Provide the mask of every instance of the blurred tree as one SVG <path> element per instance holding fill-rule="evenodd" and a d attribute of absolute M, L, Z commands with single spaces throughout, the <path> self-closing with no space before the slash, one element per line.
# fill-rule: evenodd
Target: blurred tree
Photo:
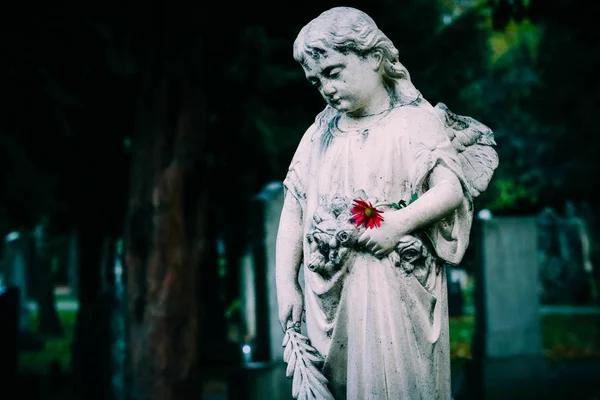
<path fill-rule="evenodd" d="M 599 183 L 588 178 L 600 172 L 594 151 L 599 139 L 591 133 L 595 130 L 594 110 L 600 105 L 597 80 L 589 79 L 600 64 L 600 57 L 595 49 L 600 30 L 582 1 L 568 2 L 560 0 L 544 1 L 532 0 L 518 3 L 501 0 L 491 2 L 494 15 L 494 31 L 491 36 L 494 53 L 491 76 L 466 89 L 471 96 L 479 96 L 482 100 L 478 106 L 497 135 L 501 160 L 497 176 L 492 183 L 493 188 L 483 196 L 488 206 L 500 212 L 533 213 L 548 205 L 562 210 L 566 199 L 581 201 L 595 199 Z"/>
<path fill-rule="evenodd" d="M 130 397 L 134 399 L 201 399 L 201 381 L 198 375 L 198 348 L 204 311 L 202 293 L 208 250 L 212 244 L 211 223 L 214 212 L 209 195 L 211 184 L 207 162 L 204 87 L 204 71 L 203 30 L 206 16 L 200 6 L 185 6 L 175 3 L 165 7 L 146 7 L 146 15 L 130 14 L 139 21 L 134 34 L 138 59 L 135 130 L 132 140 L 133 156 L 124 247 L 127 276 L 129 334 L 128 340 L 131 374 Z"/>
<path fill-rule="evenodd" d="M 536 117 L 546 126 L 554 128 L 539 142 L 552 141 L 552 151 L 545 161 L 549 174 L 553 179 L 548 181 L 545 195 L 548 199 L 553 197 L 568 198 L 573 200 L 596 199 L 600 183 L 595 179 L 589 179 L 590 176 L 596 176 L 600 171 L 595 149 L 600 145 L 600 137 L 595 134 L 597 127 L 595 112 L 600 106 L 600 82 L 593 77 L 600 66 L 600 54 L 597 50 L 600 32 L 595 16 L 582 1 L 567 2 L 559 0 L 548 0 L 537 6 L 543 32 L 539 47 L 539 56 L 535 66 L 540 78 L 532 93 L 531 107 Z"/>
<path fill-rule="evenodd" d="M 493 129 L 498 144 L 497 149 L 501 161 L 488 190 L 481 197 L 478 206 L 488 208 L 497 213 L 514 213 L 529 214 L 538 210 L 545 171 L 542 165 L 543 158 L 547 153 L 550 143 L 540 143 L 540 136 L 544 130 L 532 113 L 529 107 L 532 89 L 539 79 L 534 67 L 539 29 L 528 23 L 518 24 L 511 22 L 502 33 L 492 33 L 490 39 L 494 53 L 491 58 L 489 73 L 462 90 L 462 95 L 467 99 L 473 99 L 470 103 L 474 113 L 482 116 L 482 120 Z"/>
<path fill-rule="evenodd" d="M 494 30 L 503 30 L 510 22 L 512 20 L 516 22 L 521 22 L 528 14 L 528 8 L 526 5 L 527 0 L 489 0 L 492 8 L 492 26 Z"/>
<path fill-rule="evenodd" d="M 539 144 L 549 148 L 543 161 L 545 170 L 543 200 L 562 212 L 566 200 L 587 206 L 592 212 L 585 215 L 591 235 L 592 247 L 592 263 L 596 265 L 594 271 L 596 285 L 600 284 L 600 254 L 597 250 L 600 244 L 600 227 L 596 205 L 599 199 L 600 181 L 596 178 L 600 173 L 600 165 L 597 160 L 597 149 L 600 145 L 596 117 L 596 112 L 600 106 L 600 81 L 594 77 L 600 67 L 600 53 L 598 47 L 600 28 L 596 20 L 597 13 L 592 12 L 588 4 L 580 0 L 568 2 L 561 0 L 531 0 L 535 18 L 543 29 L 539 47 L 539 55 L 535 68 L 540 77 L 538 84 L 533 89 L 530 104 L 535 118 L 541 122 L 545 128 L 543 135 L 539 135 Z"/>
<path fill-rule="evenodd" d="M 122 229 L 127 175 L 128 156 L 123 146 L 124 137 L 131 134 L 132 94 L 127 63 L 115 58 L 114 43 L 120 49 L 119 37 L 112 37 L 111 24 L 104 31 L 101 24 L 108 17 L 93 3 L 82 8 L 78 2 L 63 0 L 52 4 L 42 4 L 26 9 L 12 2 L 11 12 L 1 13 L 1 22 L 6 34 L 1 37 L 4 54 L 0 78 L 0 98 L 4 106 L 0 108 L 0 150 L 3 154 L 2 184 L 4 189 L 0 198 L 3 233 L 16 229 L 30 231 L 43 219 L 47 219 L 47 234 L 49 239 L 76 229 L 80 236 L 79 309 L 74 350 L 74 371 L 88 389 L 99 397 L 108 390 L 110 378 L 100 383 L 97 378 L 104 364 L 98 359 L 91 360 L 89 350 L 101 343 L 90 332 L 105 321 L 97 317 L 96 306 L 100 292 L 99 273 L 102 244 L 106 237 L 117 237 Z M 37 274 L 38 285 L 47 288 L 41 310 L 54 310 L 47 315 L 55 315 L 53 290 L 49 268 L 50 253 L 41 260 L 45 274 Z M 96 375 L 95 380 L 82 377 Z"/>

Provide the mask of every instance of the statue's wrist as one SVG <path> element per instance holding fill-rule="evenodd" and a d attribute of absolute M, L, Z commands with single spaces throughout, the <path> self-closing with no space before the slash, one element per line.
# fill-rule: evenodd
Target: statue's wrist
<path fill-rule="evenodd" d="M 282 291 L 286 293 L 292 292 L 295 291 L 300 291 L 301 289 L 297 279 L 295 278 L 290 278 L 281 281 L 277 283 L 278 290 Z"/>
<path fill-rule="evenodd" d="M 414 230 L 413 216 L 410 210 L 402 209 L 389 213 L 388 217 L 390 226 L 393 230 L 394 240 L 399 242 L 402 237 Z"/>

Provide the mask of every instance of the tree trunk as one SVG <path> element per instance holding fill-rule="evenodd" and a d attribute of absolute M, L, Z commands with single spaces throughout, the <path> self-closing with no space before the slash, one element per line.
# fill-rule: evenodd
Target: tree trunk
<path fill-rule="evenodd" d="M 77 275 L 78 279 L 78 297 L 79 307 L 72 347 L 73 351 L 72 369 L 76 392 L 88 400 L 112 399 L 108 376 L 109 342 L 107 331 L 109 318 L 108 319 L 110 305 L 105 299 L 101 299 L 100 270 L 104 233 L 99 221 L 91 214 L 82 217 L 79 223 L 79 258 Z"/>
<path fill-rule="evenodd" d="M 101 292 L 105 292 L 111 290 L 115 283 L 115 275 L 114 271 L 115 265 L 115 245 L 116 241 L 113 237 L 108 237 L 104 239 L 102 251 L 102 257 L 100 274 L 101 288 Z"/>
<path fill-rule="evenodd" d="M 127 271 L 129 356 L 131 375 L 129 397 L 133 400 L 159 400 L 200 399 L 201 395 L 197 361 L 197 345 L 202 312 L 199 308 L 199 281 L 206 240 L 208 199 L 203 160 L 204 119 L 201 66 L 194 63 L 200 55 L 201 48 L 193 46 L 181 53 L 192 56 L 192 60 L 182 57 L 166 69 L 164 61 L 144 64 L 150 89 L 141 91 L 137 131 L 133 141 L 133 160 L 129 212 L 124 243 L 125 262 Z M 147 99 L 151 99 L 151 104 L 143 104 Z"/>

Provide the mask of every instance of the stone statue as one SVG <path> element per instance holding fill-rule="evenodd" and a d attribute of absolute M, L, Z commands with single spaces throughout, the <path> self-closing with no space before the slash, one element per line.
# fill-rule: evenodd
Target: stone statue
<path fill-rule="evenodd" d="M 354 8 L 338 7 L 326 11 L 302 28 L 293 46 L 294 58 L 300 63 L 309 82 L 320 92 L 327 104 L 301 139 L 284 181 L 285 197 L 278 233 L 276 257 L 276 276 L 280 323 L 285 331 L 284 352 L 288 378 L 293 378 L 294 399 L 451 399 L 449 334 L 445 264 L 459 264 L 467 248 L 473 215 L 473 199 L 486 189 L 498 162 L 492 130 L 473 119 L 451 113 L 443 103 L 432 107 L 412 84 L 407 69 L 399 62 L 397 49 L 368 15 Z M 297 278 L 303 265 L 304 291 Z M 302 334 L 301 323 L 305 321 L 306 335 Z"/>

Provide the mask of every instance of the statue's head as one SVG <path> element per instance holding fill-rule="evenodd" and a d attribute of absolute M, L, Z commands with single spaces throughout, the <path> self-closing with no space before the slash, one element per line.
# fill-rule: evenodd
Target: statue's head
<path fill-rule="evenodd" d="M 385 85 L 394 103 L 411 102 L 418 96 L 418 92 L 411 83 L 408 71 L 399 61 L 399 52 L 391 41 L 377 26 L 373 19 L 365 13 L 357 9 L 349 7 L 336 7 L 322 13 L 302 28 L 294 42 L 293 51 L 294 59 L 305 68 L 309 59 L 318 59 L 322 57 L 327 57 L 330 52 L 335 52 L 346 55 L 350 53 L 364 59 L 376 53 L 381 58 L 380 71 Z"/>

